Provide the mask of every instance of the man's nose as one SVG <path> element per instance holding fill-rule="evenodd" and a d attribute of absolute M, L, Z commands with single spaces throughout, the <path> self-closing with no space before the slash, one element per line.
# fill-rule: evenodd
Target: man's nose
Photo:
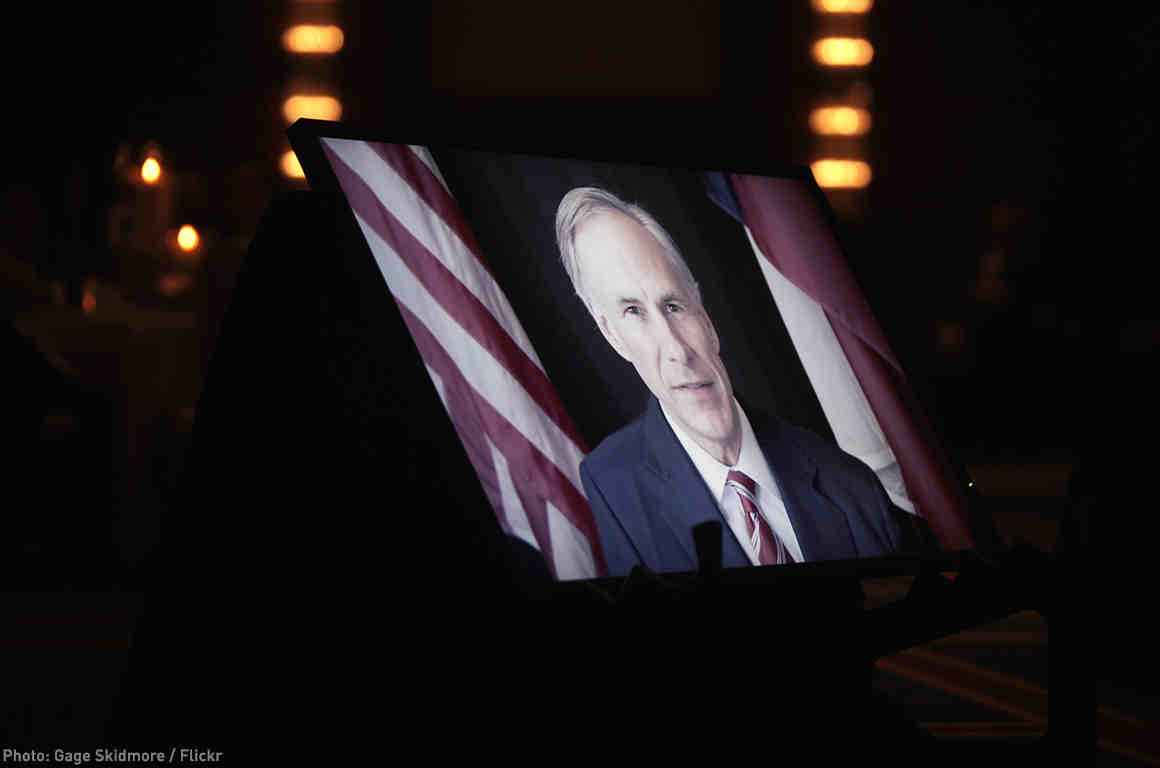
<path fill-rule="evenodd" d="M 685 337 L 683 330 L 675 323 L 673 317 L 665 315 L 660 325 L 660 341 L 662 355 L 669 361 L 688 365 L 695 356 L 694 349 Z"/>

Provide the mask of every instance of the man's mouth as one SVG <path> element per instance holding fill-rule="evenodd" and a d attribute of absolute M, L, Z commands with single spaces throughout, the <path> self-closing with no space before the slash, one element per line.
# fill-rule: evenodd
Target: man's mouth
<path fill-rule="evenodd" d="M 698 381 L 696 382 L 687 382 L 673 387 L 673 389 L 680 391 L 695 391 L 709 388 L 713 386 L 713 381 Z"/>

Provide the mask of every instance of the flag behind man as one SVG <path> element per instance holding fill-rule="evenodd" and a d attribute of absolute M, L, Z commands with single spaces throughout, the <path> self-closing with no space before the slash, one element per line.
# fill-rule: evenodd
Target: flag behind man
<path fill-rule="evenodd" d="M 580 483 L 579 464 L 587 449 L 502 290 L 496 282 L 474 236 L 429 152 L 423 147 L 324 138 L 324 150 L 386 282 L 504 531 L 539 549 L 552 573 L 559 579 L 592 578 L 606 572 L 597 531 Z"/>

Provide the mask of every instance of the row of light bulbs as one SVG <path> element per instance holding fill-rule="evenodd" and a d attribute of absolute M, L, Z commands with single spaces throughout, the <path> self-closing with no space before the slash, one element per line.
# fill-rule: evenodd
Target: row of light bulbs
<path fill-rule="evenodd" d="M 809 115 L 810 130 L 817 136 L 851 138 L 865 136 L 872 128 L 872 119 L 869 110 L 855 104 L 832 104 L 814 108 Z M 811 49 L 813 60 L 821 67 L 846 70 L 864 68 L 874 60 L 874 49 L 872 43 L 863 37 L 849 36 L 824 36 L 815 41 Z M 811 163 L 811 169 L 819 186 L 829 189 L 860 189 L 868 186 L 872 178 L 871 166 L 863 160 L 849 157 L 822 157 Z M 874 0 L 812 0 L 812 7 L 820 14 L 864 15 L 871 10 Z"/>
<path fill-rule="evenodd" d="M 870 112 L 862 107 L 847 105 L 832 105 L 815 108 L 809 116 L 810 129 L 818 136 L 862 137 L 870 131 L 872 122 Z M 829 36 L 818 39 L 812 47 L 813 58 L 820 66 L 838 68 L 864 68 L 873 60 L 874 48 L 866 38 Z M 344 46 L 343 30 L 335 25 L 298 24 L 287 28 L 282 37 L 283 47 L 291 53 L 308 56 L 334 55 Z M 868 185 L 872 176 L 870 166 L 864 161 L 845 158 L 821 158 L 810 165 L 820 186 L 828 188 L 860 188 Z M 301 117 L 337 122 L 342 116 L 342 102 L 334 96 L 318 93 L 294 93 L 283 102 L 283 115 L 288 125 Z M 874 0 L 812 0 L 815 11 L 826 14 L 866 14 L 871 8 Z M 291 149 L 281 156 L 280 167 L 283 174 L 292 179 L 304 179 L 302 167 Z"/>
<path fill-rule="evenodd" d="M 286 29 L 282 36 L 282 47 L 290 53 L 307 57 L 333 56 L 343 48 L 345 41 L 343 30 L 335 24 L 294 24 Z M 341 118 L 343 108 L 340 100 L 332 95 L 321 93 L 294 93 L 284 100 L 282 107 L 283 116 L 288 125 L 300 118 L 336 121 Z M 300 180 L 305 177 L 302 167 L 293 150 L 285 150 L 281 156 L 279 166 L 283 175 L 292 180 Z"/>

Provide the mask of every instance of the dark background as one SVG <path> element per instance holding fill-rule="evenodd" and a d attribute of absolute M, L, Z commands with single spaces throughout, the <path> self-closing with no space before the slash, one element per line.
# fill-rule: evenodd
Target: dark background
<path fill-rule="evenodd" d="M 1122 567 L 1144 559 L 1156 538 L 1132 530 L 1154 515 L 1150 437 L 1156 433 L 1150 360 L 1160 334 L 1153 297 L 1156 19 L 1148 6 L 969 3 L 877 3 L 865 23 L 877 55 L 861 75 L 821 71 L 809 58 L 809 43 L 826 25 L 805 3 L 587 3 L 583 14 L 540 3 L 480 4 L 442 0 L 428 4 L 194 3 L 176 6 L 24 4 L 6 11 L 3 194 L 0 204 L 0 294 L 6 489 L 0 545 L 5 578 L 7 730 L 42 740 L 67 728 L 80 742 L 96 743 L 124 666 L 137 603 L 91 596 L 138 582 L 159 557 L 185 493 L 179 484 L 206 369 L 243 254 L 272 198 L 296 186 L 277 172 L 286 129 L 278 106 L 291 82 L 306 78 L 331 84 L 345 104 L 344 120 L 385 126 L 400 112 L 452 113 L 462 133 L 512 124 L 522 136 L 582 137 L 597 125 L 687 146 L 751 147 L 804 164 L 824 149 L 807 131 L 808 106 L 831 93 L 869 99 L 875 126 L 858 151 L 873 164 L 874 181 L 863 194 L 831 194 L 850 261 L 917 391 L 992 503 L 1002 533 L 1051 548 L 1069 482 L 1105 493 L 1097 524 L 1121 568 L 1101 568 L 1092 590 L 1109 609 L 1096 623 L 1109 666 L 1135 685 L 1132 648 L 1148 654 L 1152 635 L 1127 629 L 1146 597 Z M 345 50 L 328 62 L 306 65 L 281 50 L 278 39 L 287 20 L 327 6 L 348 33 Z M 163 233 L 187 220 L 202 230 L 203 248 L 196 264 L 174 263 Z M 169 184 L 164 198 L 130 181 L 149 142 L 161 149 Z M 174 272 L 191 278 L 185 293 L 162 295 L 157 279 Z M 297 296 L 270 297 L 271 321 L 293 317 Z M 284 269 L 310 273 L 313 253 L 286 253 Z"/>
<path fill-rule="evenodd" d="M 299 185 L 284 180 L 276 167 L 285 142 L 280 100 L 296 82 L 323 83 L 344 101 L 344 120 L 389 127 L 401 115 L 449 115 L 444 127 L 467 136 L 507 134 L 561 147 L 611 133 L 675 147 L 717 146 L 742 158 L 749 151 L 802 164 L 825 152 L 855 153 L 871 162 L 875 181 L 862 193 L 831 192 L 847 254 L 914 386 L 957 454 L 990 494 L 1022 499 L 1011 530 L 1052 541 L 1037 500 L 1059 498 L 1092 431 L 1103 433 L 1139 416 L 1113 386 L 1146 388 L 1139 372 L 1157 340 L 1148 251 L 1153 120 L 1149 89 L 1155 22 L 1142 10 L 1109 16 L 1047 4 L 1015 10 L 993 4 L 877 5 L 860 27 L 876 45 L 875 61 L 859 74 L 821 70 L 808 57 L 813 36 L 849 25 L 821 18 L 805 1 L 749 8 L 711 3 L 597 3 L 565 20 L 534 2 L 503 3 L 484 12 L 470 3 L 445 1 L 389 8 L 370 3 L 196 4 L 167 19 L 134 4 L 72 9 L 64 22 L 47 6 L 14 10 L 5 58 L 10 77 L 0 247 L 5 342 L 14 372 L 6 382 L 16 495 L 55 512 L 12 517 L 5 547 L 44 563 L 96 559 L 88 574 L 137 567 L 160 542 L 165 509 L 172 503 L 205 371 L 241 258 L 272 198 Z M 870 135 L 850 147 L 810 136 L 806 117 L 812 104 L 835 96 L 866 102 L 874 118 Z M 281 50 L 278 36 L 289 21 L 321 13 L 340 23 L 348 35 L 343 52 L 322 62 L 306 62 Z M 199 225 L 204 243 L 196 264 L 175 264 L 163 235 L 185 221 Z M 168 182 L 163 196 L 130 181 L 148 145 L 160 148 Z M 183 294 L 161 295 L 157 281 L 175 272 L 191 279 Z M 310 270 L 311 254 L 295 254 L 285 269 Z M 83 313 L 86 291 L 97 309 Z"/>
<path fill-rule="evenodd" d="M 437 150 L 433 153 L 447 182 L 465 214 L 498 280 L 589 448 L 642 414 L 650 394 L 633 367 L 610 348 L 576 294 L 561 265 L 554 229 L 556 208 L 565 193 L 578 186 L 599 186 L 643 207 L 670 232 L 701 288 L 703 301 L 721 339 L 722 355 L 738 397 L 756 411 L 775 414 L 833 440 L 833 436 L 739 224 L 710 199 L 701 173 L 688 170 L 470 152 Z"/>

